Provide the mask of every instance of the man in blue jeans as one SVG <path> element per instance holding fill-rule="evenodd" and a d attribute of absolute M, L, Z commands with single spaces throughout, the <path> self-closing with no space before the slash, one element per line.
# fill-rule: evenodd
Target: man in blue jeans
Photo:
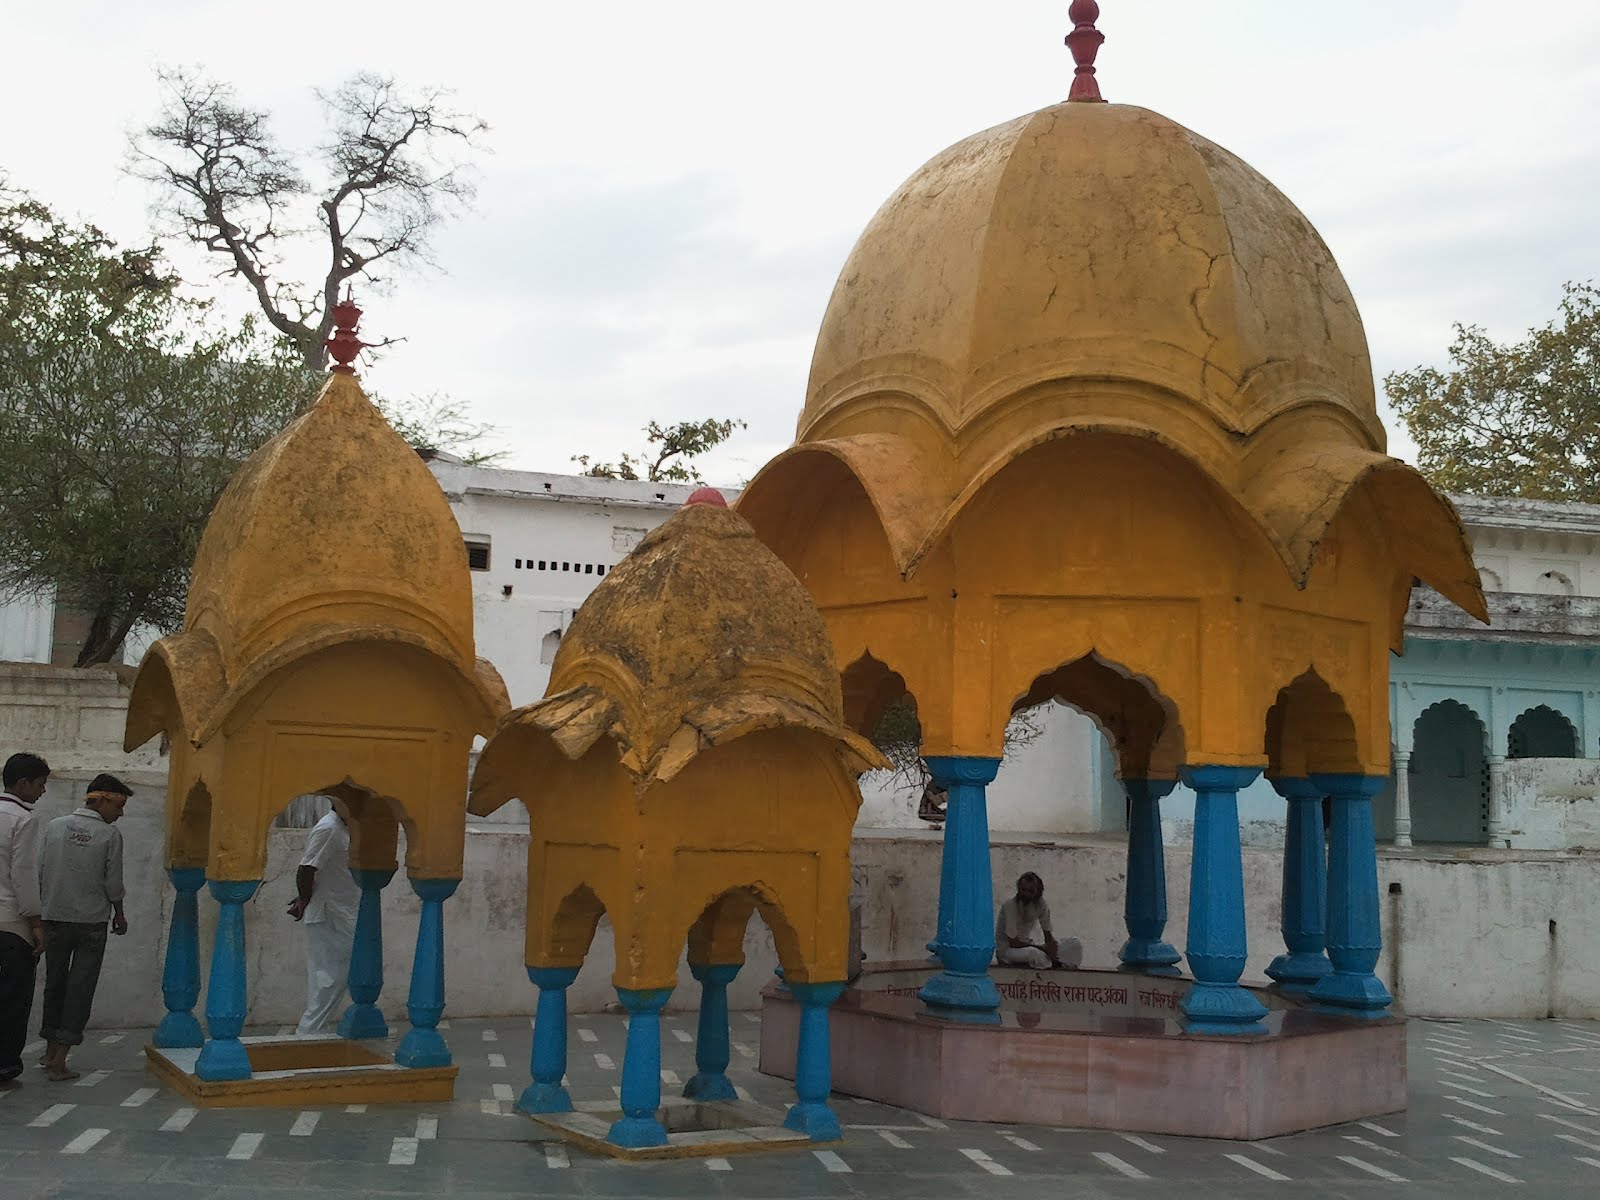
<path fill-rule="evenodd" d="M 124 935 L 128 928 L 124 912 L 123 851 L 121 834 L 114 827 L 132 790 L 115 776 L 101 773 L 90 782 L 83 806 L 50 822 L 43 837 L 39 866 L 41 905 L 46 935 L 46 974 L 40 1035 L 48 1042 L 43 1065 L 52 1082 L 78 1078 L 65 1061 L 71 1047 L 82 1043 L 104 957 L 108 920 L 113 934 Z"/>

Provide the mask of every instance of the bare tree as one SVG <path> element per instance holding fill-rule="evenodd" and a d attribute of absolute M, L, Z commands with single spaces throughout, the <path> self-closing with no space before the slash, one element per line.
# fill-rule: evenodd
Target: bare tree
<path fill-rule="evenodd" d="M 159 188 L 157 210 L 179 233 L 225 260 L 221 275 L 243 278 L 271 326 L 293 346 L 307 367 L 319 372 L 327 367 L 326 341 L 341 287 L 357 278 L 381 287 L 406 268 L 432 263 L 428 238 L 441 219 L 470 205 L 475 193 L 466 162 L 489 127 L 480 118 L 448 107 L 449 93 L 435 88 L 409 93 L 389 77 L 359 73 L 331 94 L 317 93 L 329 120 L 330 139 L 313 154 L 322 179 L 314 184 L 300 160 L 280 147 L 269 129 L 269 114 L 241 106 L 232 87 L 187 70 L 161 70 L 164 101 L 158 120 L 132 139 L 129 171 Z M 302 281 L 278 277 L 291 248 L 314 238 L 326 246 L 325 266 L 320 278 Z"/>

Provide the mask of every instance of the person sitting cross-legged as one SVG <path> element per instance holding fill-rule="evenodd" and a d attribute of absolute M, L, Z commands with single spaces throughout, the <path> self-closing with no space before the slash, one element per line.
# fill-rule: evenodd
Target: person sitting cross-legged
<path fill-rule="evenodd" d="M 1081 959 L 1081 945 L 1076 939 L 1068 938 L 1059 943 L 1054 935 L 1049 907 L 1043 900 L 1043 882 L 1037 874 L 1030 871 L 1018 877 L 1015 896 L 1002 904 L 997 915 L 995 931 L 996 959 L 1002 965 L 1024 966 L 1042 970 L 1050 967 L 1077 966 Z"/>

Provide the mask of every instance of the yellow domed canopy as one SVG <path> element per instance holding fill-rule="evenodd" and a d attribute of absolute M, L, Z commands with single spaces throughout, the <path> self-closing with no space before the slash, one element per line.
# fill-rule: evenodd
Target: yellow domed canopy
<path fill-rule="evenodd" d="M 716 504 L 690 504 L 648 535 L 593 591 L 560 641 L 545 699 L 510 715 L 507 727 L 521 725 L 547 734 L 567 758 L 578 759 L 603 735 L 616 741 L 621 765 L 643 785 L 671 780 L 702 750 L 763 728 L 807 728 L 839 741 L 839 751 L 857 773 L 882 762 L 875 749 L 845 726 L 838 673 L 824 624 L 814 604 L 793 575 L 738 515 Z M 486 813 L 508 800 L 515 786 L 501 769 L 518 756 L 500 749 L 512 739 L 497 739 L 482 756 L 474 778 L 473 812 Z"/>
<path fill-rule="evenodd" d="M 617 957 L 614 981 L 620 989 L 671 988 L 686 943 L 691 963 L 740 963 L 746 922 L 759 909 L 773 933 L 787 978 L 800 982 L 844 979 L 850 835 L 860 800 L 854 777 L 886 762 L 875 748 L 845 725 L 839 674 L 818 609 L 790 571 L 716 495 L 687 505 L 644 539 L 591 593 L 560 642 L 546 698 L 507 715 L 485 747 L 473 777 L 471 811 L 483 815 L 520 796 L 530 814 L 527 962 L 530 967 L 576 967 L 587 953 L 601 912 L 612 919 Z"/>
<path fill-rule="evenodd" d="M 1481 619 L 1486 615 L 1477 573 L 1457 514 L 1410 466 L 1386 456 L 1365 335 L 1352 295 L 1323 239 L 1281 191 L 1234 155 L 1169 119 L 1136 106 L 1068 101 L 961 140 L 915 172 L 868 224 L 840 274 L 818 336 L 795 446 L 766 465 L 740 498 L 739 509 L 811 590 L 830 625 L 841 665 L 876 660 L 915 692 L 931 752 L 994 753 L 1006 714 L 1048 674 L 1089 653 L 1149 681 L 1186 716 L 1184 745 L 1218 763 L 1262 762 L 1259 722 L 1278 687 L 1314 668 L 1359 709 L 1365 762 L 1387 759 L 1386 649 L 1399 647 L 1407 594 L 1420 578 Z M 1196 735 L 1201 694 L 1243 687 Z M 1224 662 L 1237 655 L 1254 664 L 1226 682 Z"/>
<path fill-rule="evenodd" d="M 474 654 L 470 575 L 455 516 L 429 470 L 368 400 L 353 375 L 334 372 L 312 406 L 253 455 L 230 481 L 208 521 L 195 562 L 182 633 L 156 642 L 142 664 L 131 694 L 125 741 L 129 749 L 164 731 L 175 743 L 169 781 L 169 857 L 174 865 L 206 865 L 216 878 L 260 878 L 266 825 L 294 795 L 321 790 L 339 798 L 359 824 L 369 818 L 379 829 L 363 839 L 373 867 L 393 859 L 395 823 L 411 823 L 410 862 L 443 877 L 460 876 L 467 757 L 474 731 L 487 732 L 509 704 L 497 671 Z"/>
<path fill-rule="evenodd" d="M 1167 403 L 1215 424 L 1217 432 L 1172 433 L 1200 449 L 1221 434 L 1249 434 L 1286 408 L 1324 405 L 1349 426 L 1349 441 L 1382 450 L 1366 342 L 1351 294 L 1323 240 L 1287 198 L 1239 158 L 1158 113 L 1127 105 L 1062 103 L 977 134 L 945 150 L 911 177 L 874 216 L 844 267 L 819 333 L 798 438 L 806 442 L 847 419 L 852 400 L 893 383 L 952 433 L 981 420 L 1005 399 L 1041 381 L 1073 376 L 1142 382 L 1171 394 Z"/>

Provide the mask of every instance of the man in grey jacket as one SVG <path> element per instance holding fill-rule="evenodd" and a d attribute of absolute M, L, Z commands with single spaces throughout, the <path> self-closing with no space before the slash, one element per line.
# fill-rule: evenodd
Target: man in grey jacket
<path fill-rule="evenodd" d="M 123 851 L 121 833 L 113 827 L 122 814 L 131 789 L 114 776 L 100 773 L 90 783 L 83 806 L 50 822 L 43 835 L 39 866 L 41 905 L 46 934 L 46 974 L 40 1035 L 48 1042 L 43 1065 L 52 1082 L 78 1078 L 65 1062 L 70 1048 L 83 1041 L 103 960 L 109 919 L 111 933 L 123 935 L 128 927 L 124 912 Z"/>

